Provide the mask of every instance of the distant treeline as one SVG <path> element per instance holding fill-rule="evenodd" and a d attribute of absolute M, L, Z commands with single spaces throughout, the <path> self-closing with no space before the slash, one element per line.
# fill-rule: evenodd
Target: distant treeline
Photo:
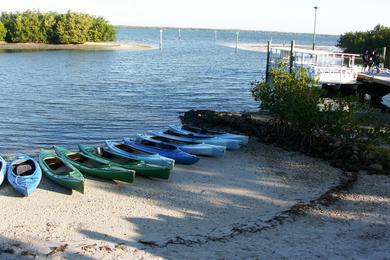
<path fill-rule="evenodd" d="M 338 46 L 344 48 L 346 52 L 357 53 L 362 53 L 366 50 L 370 51 L 382 51 L 383 47 L 387 47 L 387 52 L 385 64 L 386 67 L 390 68 L 390 27 L 386 27 L 382 25 L 377 25 L 374 29 L 369 31 L 363 32 L 349 32 L 341 36 L 338 42 Z"/>
<path fill-rule="evenodd" d="M 27 42 L 40 43 L 63 44 L 76 44 L 88 42 L 98 42 L 111 41 L 115 39 L 116 33 L 115 28 L 102 17 L 96 17 L 88 14 L 68 11 L 67 13 L 61 14 L 54 12 L 43 13 L 38 11 L 29 11 L 12 13 L 3 12 L 0 17 L 0 40 L 13 43 L 23 43 Z"/>

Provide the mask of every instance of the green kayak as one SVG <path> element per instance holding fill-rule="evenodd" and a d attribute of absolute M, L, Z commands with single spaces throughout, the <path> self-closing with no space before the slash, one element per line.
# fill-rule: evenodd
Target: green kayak
<path fill-rule="evenodd" d="M 77 152 L 70 151 L 64 148 L 58 146 L 54 146 L 55 150 L 58 156 L 66 162 L 71 164 L 83 173 L 96 176 L 102 178 L 113 180 L 118 180 L 128 182 L 130 183 L 134 181 L 135 171 L 116 166 L 109 163 L 105 163 L 101 161 L 96 160 L 87 155 Z"/>
<path fill-rule="evenodd" d="M 39 161 L 38 161 L 44 175 L 51 180 L 56 183 L 67 188 L 79 191 L 79 192 L 84 193 L 84 178 L 82 174 L 73 166 L 65 162 L 53 153 L 47 150 L 41 149 L 39 156 Z"/>
<path fill-rule="evenodd" d="M 87 145 L 81 145 L 80 143 L 79 148 L 82 153 L 92 158 L 102 162 L 107 163 L 128 169 L 134 170 L 136 173 L 136 175 L 166 179 L 168 179 L 170 174 L 170 168 L 162 166 L 154 165 L 146 163 L 145 162 L 128 158 L 118 155 L 106 150 L 102 147 L 95 147 Z"/>

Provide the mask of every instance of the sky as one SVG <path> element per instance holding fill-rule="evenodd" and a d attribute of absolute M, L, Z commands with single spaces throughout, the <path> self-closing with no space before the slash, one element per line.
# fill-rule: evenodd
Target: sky
<path fill-rule="evenodd" d="M 322 34 L 333 34 L 338 35 L 350 31 L 363 31 L 372 29 L 375 25 L 380 24 L 390 26 L 390 0 L 265 0 L 153 0 L 0 0 L 0 11 L 23 11 L 29 9 L 36 9 L 42 11 L 53 11 L 64 12 L 68 10 L 85 12 L 95 15 L 102 16 L 115 25 L 146 26 L 194 28 L 237 29 L 312 33 L 314 22 L 314 6 L 318 6 L 317 33 Z"/>

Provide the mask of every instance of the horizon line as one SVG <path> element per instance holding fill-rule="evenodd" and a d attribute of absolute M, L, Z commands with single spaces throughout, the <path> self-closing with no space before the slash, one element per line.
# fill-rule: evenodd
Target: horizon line
<path fill-rule="evenodd" d="M 268 32 L 275 33 L 304 34 L 308 34 L 312 35 L 314 33 L 306 32 L 298 32 L 276 31 L 269 30 L 249 29 L 243 29 L 231 28 L 227 29 L 207 27 L 188 27 L 184 26 L 184 27 L 172 26 L 168 26 L 146 25 L 128 25 L 118 24 L 112 26 L 117 27 L 123 27 L 134 28 L 155 29 L 180 29 L 199 30 L 203 30 L 224 31 L 234 31 L 238 32 L 242 31 L 247 32 Z M 342 34 L 334 34 L 320 33 L 316 33 L 317 37 L 318 35 L 327 36 L 339 36 Z"/>

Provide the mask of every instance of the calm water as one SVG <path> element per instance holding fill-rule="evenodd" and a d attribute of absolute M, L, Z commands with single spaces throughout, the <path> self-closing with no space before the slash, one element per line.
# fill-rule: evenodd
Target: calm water
<path fill-rule="evenodd" d="M 150 129 L 159 129 L 169 124 L 179 123 L 178 116 L 181 112 L 191 109 L 213 109 L 233 111 L 247 111 L 256 110 L 257 106 L 250 94 L 250 82 L 261 78 L 264 74 L 265 54 L 256 52 L 240 51 L 235 55 L 234 50 L 214 44 L 214 31 L 196 30 L 181 30 L 182 39 L 178 40 L 178 30 L 164 30 L 164 49 L 161 54 L 159 50 L 145 51 L 52 51 L 0 53 L 0 114 L 1 118 L 0 133 L 0 154 L 11 155 L 20 152 L 35 153 L 42 147 L 49 147 L 53 145 L 63 145 L 73 149 L 77 143 L 86 143 L 97 144 L 106 139 L 117 139 Z M 273 42 L 278 43 L 288 42 L 294 38 L 298 44 L 310 44 L 312 35 L 260 32 L 240 32 L 240 42 L 256 42 L 263 43 L 272 38 Z M 159 29 L 130 29 L 120 28 L 118 32 L 118 40 L 124 42 L 142 42 L 158 46 Z M 218 32 L 218 42 L 235 42 L 235 32 Z M 334 45 L 337 40 L 336 36 L 318 36 L 318 45 Z"/>

